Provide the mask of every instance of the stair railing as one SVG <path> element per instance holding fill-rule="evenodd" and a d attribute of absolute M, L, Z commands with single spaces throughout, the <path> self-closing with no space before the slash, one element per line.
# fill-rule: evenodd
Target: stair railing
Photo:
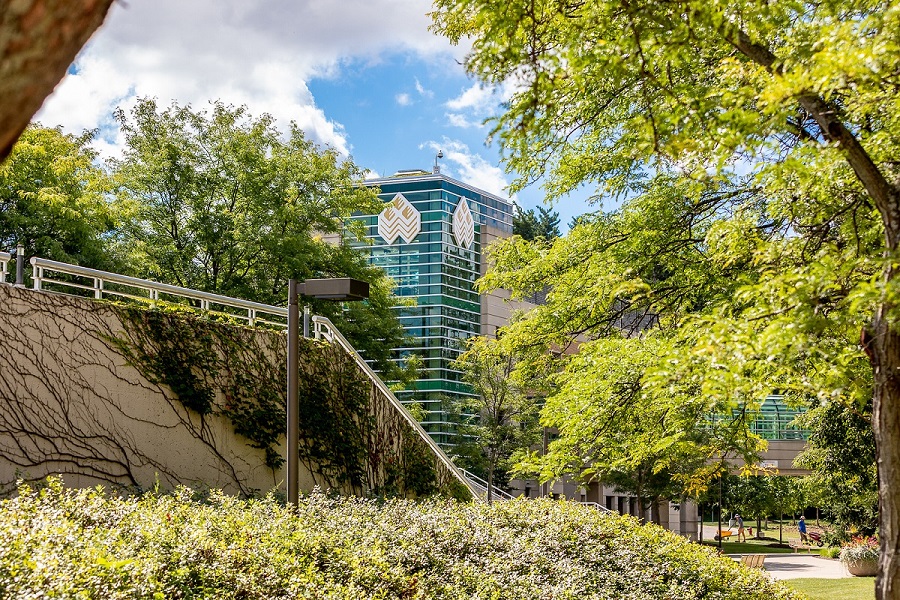
<path fill-rule="evenodd" d="M 445 466 L 476 498 L 480 497 L 478 491 L 462 470 L 458 468 L 411 414 L 388 387 L 339 331 L 328 318 L 320 316 L 312 316 L 314 338 L 322 339 L 338 345 L 348 353 L 376 387 L 389 401 L 419 436 L 434 452 Z"/>
<path fill-rule="evenodd" d="M 471 481 L 479 491 L 479 495 L 482 499 L 487 500 L 488 482 L 482 478 L 464 469 L 461 470 L 465 477 Z M 490 486 L 492 489 L 492 499 L 499 500 L 510 500 L 514 498 L 512 495 L 494 486 Z"/>

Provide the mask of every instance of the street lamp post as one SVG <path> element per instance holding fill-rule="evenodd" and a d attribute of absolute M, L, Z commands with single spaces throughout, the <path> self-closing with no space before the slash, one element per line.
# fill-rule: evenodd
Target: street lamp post
<path fill-rule="evenodd" d="M 298 392 L 299 362 L 299 300 L 300 296 L 333 301 L 343 301 L 362 300 L 369 297 L 369 286 L 368 282 L 347 278 L 311 279 L 300 282 L 291 278 L 288 284 L 287 378 L 287 462 L 287 501 L 297 506 L 299 498 L 299 397 Z M 303 336 L 309 337 L 309 308 L 304 306 Z"/>

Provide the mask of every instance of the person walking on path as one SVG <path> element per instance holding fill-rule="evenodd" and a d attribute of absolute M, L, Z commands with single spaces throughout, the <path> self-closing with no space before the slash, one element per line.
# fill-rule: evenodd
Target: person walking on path
<path fill-rule="evenodd" d="M 738 529 L 737 536 L 739 542 L 742 538 L 746 543 L 746 535 L 743 520 L 739 514 L 735 514 L 735 524 Z"/>
<path fill-rule="evenodd" d="M 802 514 L 798 523 L 798 529 L 800 533 L 800 539 L 802 543 L 807 543 L 809 540 L 807 533 L 807 528 L 804 516 Z"/>

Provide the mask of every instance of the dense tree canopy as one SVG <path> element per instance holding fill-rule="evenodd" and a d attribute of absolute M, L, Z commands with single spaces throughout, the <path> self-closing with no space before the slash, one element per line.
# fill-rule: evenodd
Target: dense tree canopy
<path fill-rule="evenodd" d="M 459 430 L 464 441 L 453 450 L 463 461 L 484 473 L 488 485 L 487 500 L 493 501 L 493 486 L 508 482 L 509 459 L 516 450 L 528 447 L 537 442 L 539 434 L 537 418 L 539 405 L 537 390 L 531 380 L 523 377 L 521 372 L 516 372 L 516 358 L 495 340 L 480 337 L 470 338 L 465 352 L 454 362 L 454 367 L 462 371 L 464 381 L 470 385 L 475 396 L 463 396 L 455 400 L 449 409 L 461 419 Z"/>
<path fill-rule="evenodd" d="M 650 181 L 667 174 L 692 190 L 645 212 L 647 221 L 668 216 L 681 203 L 697 207 L 675 223 L 681 243 L 710 261 L 695 270 L 666 254 L 653 261 L 664 273 L 651 275 L 638 269 L 593 277 L 583 253 L 542 262 L 545 276 L 560 264 L 586 275 L 566 305 L 576 307 L 568 331 L 631 314 L 636 296 L 668 302 L 695 297 L 690 326 L 677 329 L 690 351 L 663 363 L 675 381 L 694 380 L 708 396 L 754 397 L 765 388 L 788 387 L 790 395 L 860 407 L 872 397 L 880 481 L 882 564 L 878 598 L 900 598 L 900 485 L 900 333 L 897 324 L 896 250 L 900 244 L 900 111 L 898 107 L 900 4 L 869 0 L 771 3 L 722 1 L 628 2 L 623 0 L 547 1 L 437 0 L 433 27 L 454 41 L 472 38 L 467 70 L 487 84 L 513 83 L 516 91 L 493 124 L 492 135 L 500 140 L 509 169 L 519 174 L 514 190 L 546 176 L 548 196 L 557 197 L 587 183 L 600 193 L 632 196 Z M 702 294 L 703 269 L 736 271 L 721 281 L 734 297 Z M 715 201 L 706 231 L 696 229 L 694 216 L 711 194 L 735 195 L 733 202 Z M 632 230 L 621 245 L 601 230 L 596 251 L 606 253 L 646 234 Z M 686 285 L 661 288 L 658 283 L 684 272 Z M 526 329 L 547 332 L 538 319 Z M 687 282 L 701 276 L 697 293 Z M 864 355 L 857 344 L 861 329 Z"/>
<path fill-rule="evenodd" d="M 26 254 L 124 273 L 172 284 L 278 305 L 286 304 L 288 278 L 354 277 L 370 282 L 371 296 L 367 302 L 342 304 L 310 300 L 314 312 L 331 318 L 364 356 L 389 379 L 404 379 L 412 375 L 391 361 L 393 348 L 400 346 L 403 331 L 393 311 L 392 281 L 379 269 L 369 267 L 364 256 L 344 241 L 356 231 L 347 219 L 353 211 L 376 213 L 382 208 L 374 191 L 361 185 L 362 171 L 351 162 L 308 141 L 295 125 L 286 137 L 275 128 L 271 116 L 252 117 L 245 108 L 213 103 L 209 111 L 174 105 L 162 110 L 151 100 L 140 100 L 131 113 L 117 112 L 126 143 L 123 156 L 102 167 L 90 145 L 91 135 L 74 136 L 37 125 L 30 127 L 0 169 L 0 246 L 10 250 L 20 241 L 26 245 Z"/>
<path fill-rule="evenodd" d="M 94 268 L 109 269 L 120 263 L 115 259 L 110 235 L 118 226 L 115 211 L 108 201 L 109 183 L 105 173 L 96 165 L 96 153 L 90 148 L 91 134 L 87 133 L 81 136 L 65 135 L 60 130 L 47 128 L 34 124 L 25 130 L 10 157 L 0 165 L 0 249 L 13 252 L 17 244 L 23 243 L 27 256 L 35 255 Z"/>
<path fill-rule="evenodd" d="M 555 239 L 561 235 L 559 227 L 560 222 L 558 213 L 547 208 L 543 207 L 525 210 L 514 204 L 513 225 L 513 234 L 518 235 L 527 240 L 533 240 L 539 237 L 549 240 Z"/>

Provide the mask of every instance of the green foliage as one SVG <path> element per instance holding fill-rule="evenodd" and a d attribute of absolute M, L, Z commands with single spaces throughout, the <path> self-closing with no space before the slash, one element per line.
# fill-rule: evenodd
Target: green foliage
<path fill-rule="evenodd" d="M 232 107 L 216 101 L 209 112 L 175 104 L 161 110 L 154 100 L 141 99 L 129 114 L 119 110 L 116 115 L 127 145 L 123 157 L 110 163 L 117 186 L 118 205 L 127 216 L 121 234 L 131 264 L 139 276 L 195 289 L 278 305 L 286 304 L 288 279 L 352 277 L 370 282 L 370 300 L 345 305 L 314 299 L 305 300 L 317 314 L 329 317 L 385 378 L 403 380 L 413 376 L 391 363 L 391 349 L 400 346 L 404 331 L 393 313 L 392 283 L 381 270 L 368 266 L 364 255 L 352 249 L 343 236 L 361 233 L 348 218 L 353 212 L 376 213 L 382 208 L 375 191 L 361 185 L 363 171 L 349 160 L 341 160 L 335 149 L 321 148 L 307 139 L 295 123 L 284 137 L 268 114 L 253 118 L 245 107 Z M 324 242 L 324 235 L 330 235 L 335 243 Z"/>
<path fill-rule="evenodd" d="M 514 81 L 516 92 L 493 122 L 492 137 L 499 137 L 510 172 L 519 174 L 514 191 L 542 177 L 552 198 L 586 184 L 600 184 L 600 191 L 624 192 L 648 170 L 675 168 L 698 178 L 730 169 L 738 159 L 753 170 L 771 167 L 786 184 L 814 187 L 837 183 L 860 189 L 834 131 L 822 126 L 816 97 L 856 134 L 877 165 L 890 172 L 889 161 L 895 157 L 898 122 L 894 78 L 898 49 L 894 35 L 900 18 L 896 6 L 870 0 L 771 3 L 685 0 L 639 5 L 621 0 L 513 2 L 501 6 L 490 0 L 437 0 L 432 28 L 455 42 L 470 38 L 472 46 L 465 63 L 468 72 L 486 85 Z"/>
<path fill-rule="evenodd" d="M 462 371 L 463 381 L 469 384 L 474 395 L 457 398 L 449 408 L 460 420 L 459 431 L 467 440 L 454 450 L 465 462 L 468 454 L 468 466 L 483 466 L 484 479 L 489 483 L 488 500 L 492 499 L 496 478 L 502 483 L 508 482 L 509 460 L 515 450 L 523 450 L 537 442 L 539 434 L 538 417 L 539 404 L 534 394 L 536 390 L 529 380 L 521 378 L 521 373 L 515 373 L 516 360 L 498 341 L 480 337 L 468 339 L 466 350 L 454 363 L 454 368 Z"/>
<path fill-rule="evenodd" d="M 56 479 L 40 492 L 23 485 L 17 497 L 0 503 L 0 536 L 8 542 L 0 545 L 0 588 L 9 597 L 50 596 L 104 598 L 348 598 L 556 598 L 685 599 L 694 598 L 791 600 L 800 597 L 755 571 L 654 526 L 639 526 L 634 520 L 566 502 L 522 501 L 489 505 L 446 502 L 379 501 L 328 497 L 318 493 L 302 498 L 296 510 L 269 499 L 242 501 L 214 491 L 200 499 L 188 488 L 166 496 L 150 494 L 137 498 L 112 498 L 97 490 L 65 491 Z"/>
<path fill-rule="evenodd" d="M 36 125 L 29 126 L 0 170 L 0 249 L 12 250 L 17 242 L 24 242 L 27 256 L 37 256 L 276 305 L 285 305 L 288 279 L 352 277 L 370 282 L 369 301 L 344 304 L 309 299 L 314 313 L 329 317 L 387 380 L 409 381 L 415 378 L 414 368 L 401 369 L 391 359 L 392 349 L 401 346 L 404 332 L 392 309 L 395 304 L 392 281 L 343 239 L 362 232 L 348 217 L 355 211 L 374 214 L 382 208 L 375 191 L 361 185 L 364 171 L 332 149 L 318 147 L 294 124 L 286 137 L 276 129 L 271 115 L 251 116 L 246 107 L 232 107 L 216 101 L 208 112 L 176 104 L 161 110 L 153 100 L 143 99 L 129 113 L 119 110 L 116 115 L 126 146 L 122 158 L 108 162 L 105 170 L 96 164 L 97 154 L 90 146 L 92 131 L 77 137 Z"/>
<path fill-rule="evenodd" d="M 494 123 L 491 136 L 499 138 L 508 170 L 518 174 L 513 190 L 542 178 L 551 200 L 584 185 L 594 186 L 598 198 L 628 198 L 620 211 L 583 218 L 564 240 L 553 244 L 511 241 L 495 252 L 496 269 L 485 278 L 485 288 L 508 287 L 520 298 L 553 282 L 550 302 L 507 333 L 523 347 L 537 343 L 564 348 L 579 336 L 591 340 L 620 329 L 633 336 L 649 327 L 664 329 L 671 343 L 640 382 L 642 392 L 669 406 L 691 399 L 730 420 L 741 452 L 749 459 L 758 447 L 744 426 L 760 400 L 774 389 L 784 390 L 791 403 L 863 409 L 873 399 L 872 361 L 881 365 L 881 376 L 898 368 L 896 356 L 886 350 L 898 315 L 894 255 L 900 239 L 900 188 L 895 177 L 900 125 L 896 88 L 898 6 L 868 0 L 764 3 L 684 0 L 637 4 L 616 0 L 494 3 L 488 0 L 437 0 L 433 28 L 455 42 L 472 39 L 465 66 L 486 85 L 514 82 L 516 91 Z M 882 382 L 886 406 L 896 405 L 892 387 Z M 892 448 L 897 436 L 893 428 L 880 438 Z M 858 345 L 862 329 L 867 357 Z M 884 479 L 882 505 L 890 495 Z"/>
<path fill-rule="evenodd" d="M 150 310 L 129 305 L 113 305 L 124 326 L 124 332 L 110 340 L 149 381 L 167 386 L 178 402 L 201 418 L 217 414 L 229 418 L 236 433 L 248 439 L 250 446 L 264 451 L 267 465 L 275 470 L 285 462 L 278 449 L 285 430 L 286 338 L 280 333 L 209 320 L 183 307 L 160 303 Z M 449 487 L 439 479 L 433 450 L 397 414 L 381 415 L 385 422 L 378 422 L 372 385 L 350 356 L 338 347 L 305 339 L 300 339 L 299 400 L 300 461 L 330 487 L 360 493 L 424 497 L 436 494 L 469 498 L 469 491 Z M 388 422 L 391 418 L 402 423 L 403 431 L 396 431 Z M 377 468 L 382 462 L 387 464 L 383 478 Z"/>
<path fill-rule="evenodd" d="M 513 234 L 530 241 L 540 237 L 549 240 L 560 237 L 559 222 L 559 214 L 544 207 L 537 207 L 537 214 L 534 209 L 524 210 L 516 204 L 514 208 L 513 221 Z"/>
<path fill-rule="evenodd" d="M 839 528 L 857 530 L 870 534 L 876 530 L 878 513 L 877 474 L 875 463 L 875 443 L 871 425 L 871 404 L 862 410 L 838 404 L 828 404 L 815 408 L 803 417 L 804 426 L 812 430 L 808 448 L 797 458 L 797 464 L 812 471 L 812 476 L 807 479 L 808 492 L 816 505 L 826 508 L 830 517 Z"/>
<path fill-rule="evenodd" d="M 270 115 L 253 118 L 245 107 L 232 107 L 216 101 L 209 112 L 175 104 L 161 111 L 154 100 L 142 99 L 129 114 L 119 109 L 116 115 L 127 145 L 123 158 L 113 163 L 121 203 L 135 212 L 126 233 L 138 264 L 154 275 L 181 286 L 268 302 L 282 297 L 288 277 L 308 278 L 334 260 L 318 235 L 341 232 L 342 220 L 354 210 L 376 211 L 379 203 L 373 191 L 358 185 L 363 173 L 350 161 L 340 161 L 335 150 L 318 148 L 294 125 L 284 142 Z"/>
<path fill-rule="evenodd" d="M 126 328 L 121 335 L 110 340 L 150 381 L 168 386 L 181 404 L 200 415 L 219 413 L 228 417 L 234 425 L 235 432 L 249 439 L 252 447 L 264 450 L 267 465 L 274 469 L 282 465 L 283 459 L 277 452 L 278 441 L 285 427 L 285 392 L 283 383 L 286 379 L 283 342 L 281 336 L 244 327 L 230 326 L 204 319 L 185 309 L 161 304 L 152 309 L 129 306 L 115 306 L 116 311 Z M 325 382 L 330 379 L 327 373 L 319 373 Z M 303 355 L 311 357 L 316 355 L 308 349 Z M 344 448 L 333 448 L 335 454 L 341 454 Z"/>
<path fill-rule="evenodd" d="M 66 135 L 59 130 L 32 124 L 23 133 L 8 159 L 0 165 L 0 250 L 13 251 L 18 242 L 25 246 L 26 256 L 38 255 L 46 258 L 79 264 L 88 267 L 105 269 L 117 266 L 108 237 L 117 225 L 117 214 L 104 195 L 111 188 L 103 171 L 94 165 L 96 154 L 90 147 L 91 133 L 80 136 Z"/>

